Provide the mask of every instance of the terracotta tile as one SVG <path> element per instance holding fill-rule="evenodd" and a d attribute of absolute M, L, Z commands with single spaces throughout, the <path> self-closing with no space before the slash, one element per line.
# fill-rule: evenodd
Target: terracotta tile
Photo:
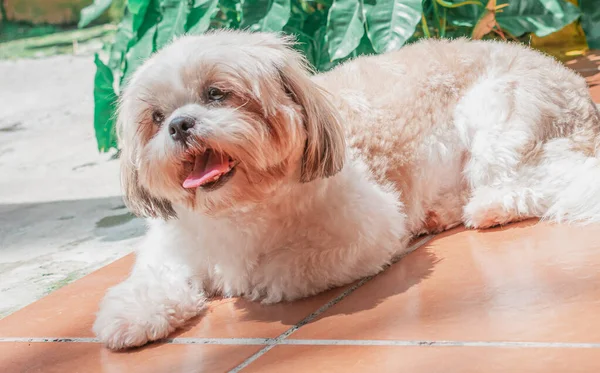
<path fill-rule="evenodd" d="M 262 372 L 307 372 L 316 373 L 321 372 L 334 373 L 373 372 L 384 373 L 388 372 L 433 373 L 503 373 L 510 372 L 533 373 L 584 373 L 594 373 L 600 371 L 600 363 L 597 349 L 521 348 L 470 347 L 435 347 L 425 346 L 421 347 L 357 346 L 277 346 L 244 369 L 243 373 Z"/>
<path fill-rule="evenodd" d="M 590 93 L 595 103 L 600 103 L 600 51 L 596 50 L 593 50 L 584 56 L 576 58 L 565 63 L 569 67 L 576 71 L 585 77 L 587 83 L 590 88 Z"/>
<path fill-rule="evenodd" d="M 596 85 L 590 88 L 590 93 L 594 102 L 600 104 L 600 85 Z"/>
<path fill-rule="evenodd" d="M 91 330 L 100 301 L 108 288 L 118 283 L 127 277 L 134 259 L 133 255 L 129 255 L 91 274 L 8 316 L 0 321 L 0 337 L 94 337 Z M 236 299 L 217 300 L 212 302 L 203 316 L 191 321 L 185 330 L 176 332 L 170 337 L 241 338 L 269 338 L 277 336 L 344 290 L 340 288 L 298 302 L 264 306 L 259 303 Z"/>
<path fill-rule="evenodd" d="M 111 352 L 94 343 L 0 343 L 0 372 L 20 372 L 67 373 L 124 372 L 162 373 L 169 372 L 195 373 L 204 372 L 216 373 L 228 371 L 238 365 L 261 348 L 261 346 L 184 345 L 154 345 L 131 352 L 121 353 Z"/>
<path fill-rule="evenodd" d="M 493 229 L 479 232 L 456 229 L 445 233 L 411 254 L 331 308 L 316 321 L 304 326 L 290 337 L 297 339 L 355 339 L 528 341 L 600 342 L 600 256 L 600 226 L 572 227 L 527 221 L 500 229 Z"/>
<path fill-rule="evenodd" d="M 252 302 L 241 299 L 225 299 L 213 301 L 204 315 L 192 321 L 186 330 L 174 333 L 172 337 L 217 338 L 275 338 L 335 297 L 343 291 L 346 287 L 331 290 L 313 297 L 290 303 L 284 303 L 265 306 L 257 302 Z"/>
<path fill-rule="evenodd" d="M 92 337 L 91 328 L 99 302 L 108 288 L 117 284 L 126 278 L 134 261 L 134 256 L 130 254 L 66 286 L 59 289 L 47 296 L 0 320 L 0 337 Z"/>
<path fill-rule="evenodd" d="M 584 56 L 578 57 L 566 62 L 565 61 L 565 65 L 576 71 L 586 78 L 597 74 L 600 70 L 600 51 L 596 50 L 591 50 Z"/>

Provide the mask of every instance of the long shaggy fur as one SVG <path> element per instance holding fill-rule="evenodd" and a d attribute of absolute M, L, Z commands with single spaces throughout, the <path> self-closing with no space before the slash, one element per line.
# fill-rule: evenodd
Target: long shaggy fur
<path fill-rule="evenodd" d="M 291 48 L 291 40 L 272 34 L 221 31 L 202 36 L 185 36 L 150 58 L 133 76 L 121 98 L 118 123 L 122 155 L 122 175 L 127 204 L 137 214 L 150 217 L 148 237 L 141 246 L 131 278 L 109 291 L 101 306 L 94 329 L 100 339 L 113 350 L 135 346 L 166 336 L 202 310 L 205 295 L 241 296 L 269 303 L 298 299 L 379 272 L 393 257 L 403 253 L 409 240 L 418 234 L 439 232 L 462 223 L 471 228 L 484 228 L 532 217 L 564 222 L 592 223 L 600 221 L 600 117 L 583 79 L 553 60 L 518 44 L 476 41 L 423 41 L 389 54 L 358 58 L 329 72 L 311 77 L 301 56 Z M 235 174 L 218 190 L 183 189 L 182 182 L 191 171 L 190 159 L 211 150 L 235 160 Z M 193 118 L 195 124 L 188 142 L 183 145 L 169 135 L 168 123 L 178 116 Z M 210 102 L 206 92 L 213 86 L 226 93 L 222 101 Z M 156 112 L 165 118 L 159 124 Z"/>

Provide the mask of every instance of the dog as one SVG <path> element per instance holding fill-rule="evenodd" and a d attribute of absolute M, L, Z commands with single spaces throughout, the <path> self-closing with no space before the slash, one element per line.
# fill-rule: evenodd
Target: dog
<path fill-rule="evenodd" d="M 122 182 L 127 206 L 138 215 L 148 218 L 149 229 L 129 278 L 107 291 L 92 330 L 108 348 L 117 350 L 142 345 L 167 336 L 202 311 L 208 296 L 243 297 L 268 303 L 292 301 L 378 273 L 396 257 L 404 253 L 410 240 L 418 235 L 438 233 L 461 224 L 480 229 L 535 217 L 557 222 L 592 223 L 600 221 L 600 116 L 583 78 L 552 59 L 521 45 L 506 42 L 427 39 L 383 55 L 357 57 L 325 73 L 312 75 L 306 60 L 293 47 L 293 39 L 279 34 L 232 31 L 217 31 L 199 36 L 182 36 L 148 59 L 131 77 L 119 101 L 117 124 L 121 153 Z"/>

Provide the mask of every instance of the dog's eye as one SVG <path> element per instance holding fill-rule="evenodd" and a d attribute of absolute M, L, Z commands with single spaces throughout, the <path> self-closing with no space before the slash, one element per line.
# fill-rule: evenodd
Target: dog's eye
<path fill-rule="evenodd" d="M 152 119 L 156 125 L 161 125 L 165 118 L 163 113 L 159 111 L 154 111 L 152 114 Z"/>
<path fill-rule="evenodd" d="M 212 87 L 208 89 L 207 94 L 208 99 L 212 101 L 219 101 L 223 99 L 226 95 L 226 93 L 219 89 L 214 87 Z"/>

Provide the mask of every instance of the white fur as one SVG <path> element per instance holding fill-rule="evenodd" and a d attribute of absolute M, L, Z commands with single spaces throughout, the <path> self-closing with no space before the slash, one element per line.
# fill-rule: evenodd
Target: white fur
<path fill-rule="evenodd" d="M 177 210 L 178 220 L 150 220 L 148 235 L 140 248 L 134 269 L 129 279 L 109 291 L 101 306 L 94 328 L 95 333 L 109 347 L 115 349 L 142 345 L 150 341 L 162 338 L 202 311 L 202 303 L 205 294 L 221 294 L 228 297 L 241 296 L 269 303 L 309 296 L 335 286 L 340 286 L 359 278 L 377 273 L 395 256 L 402 254 L 409 237 L 398 196 L 392 188 L 378 185 L 371 180 L 364 164 L 356 159 L 335 177 L 308 184 L 297 184 L 280 192 L 276 205 L 291 213 L 283 218 L 264 219 L 258 215 L 254 224 L 240 226 L 235 218 L 214 218 L 201 215 L 183 208 Z"/>

